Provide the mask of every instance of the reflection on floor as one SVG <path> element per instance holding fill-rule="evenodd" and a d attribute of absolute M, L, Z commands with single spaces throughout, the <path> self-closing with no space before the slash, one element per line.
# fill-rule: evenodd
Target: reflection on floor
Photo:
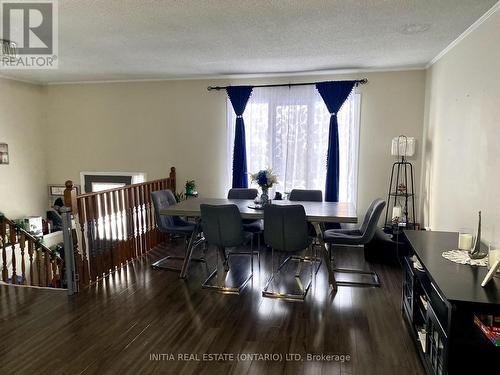
<path fill-rule="evenodd" d="M 269 276 L 270 252 L 263 249 L 260 272 L 255 258 L 253 278 L 240 295 L 227 295 L 201 288 L 201 283 L 213 268 L 215 250 L 209 250 L 209 265 L 193 264 L 187 281 L 179 280 L 177 273 L 151 269 L 149 265 L 167 253 L 182 252 L 178 243 L 155 249 L 147 256 L 129 265 L 99 284 L 70 299 L 61 291 L 36 290 L 0 285 L 0 356 L 3 365 L 0 372 L 26 374 L 186 374 L 194 373 L 215 374 L 401 374 L 424 374 L 417 354 L 404 324 L 400 308 L 401 276 L 399 268 L 382 265 L 370 265 L 380 275 L 382 288 L 340 287 L 335 296 L 329 292 L 324 264 L 314 278 L 305 302 L 289 302 L 261 297 L 261 291 Z M 336 250 L 337 265 L 341 267 L 366 267 L 362 253 L 359 249 L 344 248 Z M 233 257 L 234 272 L 248 272 L 248 257 Z M 293 280 L 293 269 L 284 272 Z M 304 279 L 308 270 L 306 265 L 302 271 Z"/>

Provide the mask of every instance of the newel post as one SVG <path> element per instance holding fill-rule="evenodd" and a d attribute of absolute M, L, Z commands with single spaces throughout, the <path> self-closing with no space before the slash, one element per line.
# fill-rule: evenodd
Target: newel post
<path fill-rule="evenodd" d="M 176 190 L 176 171 L 175 167 L 171 167 L 171 168 L 169 176 L 171 183 L 172 191 L 175 192 Z"/>
<path fill-rule="evenodd" d="M 76 194 L 76 189 L 72 181 L 68 179 L 65 183 L 66 188 L 64 192 L 64 205 L 69 208 L 70 208 L 72 213 L 75 214 L 78 212 Z"/>

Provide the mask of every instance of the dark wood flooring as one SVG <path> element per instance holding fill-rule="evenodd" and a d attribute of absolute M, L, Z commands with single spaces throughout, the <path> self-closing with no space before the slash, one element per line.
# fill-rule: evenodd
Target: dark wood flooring
<path fill-rule="evenodd" d="M 177 273 L 150 269 L 150 263 L 167 253 L 180 250 L 179 245 L 169 245 L 155 250 L 109 277 L 101 283 L 70 298 L 62 291 L 0 285 L 0 374 L 286 374 L 424 374 L 418 355 L 405 325 L 400 309 L 401 287 L 401 273 L 398 267 L 374 264 L 369 265 L 380 274 L 382 288 L 340 287 L 335 296 L 329 293 L 324 264 L 316 277 L 305 303 L 279 301 L 261 297 L 261 290 L 268 275 L 267 270 L 270 259 L 263 259 L 261 273 L 255 277 L 240 296 L 224 295 L 200 288 L 207 271 L 201 263 L 191 266 L 189 281 L 178 280 Z M 338 249 L 336 256 L 338 266 L 367 267 L 361 251 L 350 249 Z M 350 356 L 349 360 L 322 359 L 307 361 L 306 353 Z M 207 353 L 233 355 L 235 360 L 204 361 L 202 356 Z M 286 353 L 300 354 L 303 360 L 296 361 L 286 360 Z M 264 354 L 282 355 L 278 360 L 265 360 Z M 164 360 L 151 360 L 151 354 L 164 354 Z M 184 354 L 199 356 L 180 361 L 178 356 Z"/>

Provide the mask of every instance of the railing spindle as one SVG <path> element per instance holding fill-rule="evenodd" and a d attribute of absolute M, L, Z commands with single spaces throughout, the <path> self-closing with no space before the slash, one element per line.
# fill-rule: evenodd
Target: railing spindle
<path fill-rule="evenodd" d="M 29 263 L 30 271 L 29 282 L 32 287 L 34 284 L 34 280 L 33 263 L 34 243 L 34 241 L 30 238 L 28 238 L 28 245 Z"/>
<path fill-rule="evenodd" d="M 58 275 L 59 281 L 62 288 L 62 275 L 64 262 L 61 260 L 58 262 L 56 262 Z"/>
<path fill-rule="evenodd" d="M 111 205 L 112 217 L 112 221 L 114 233 L 113 238 L 114 257 L 113 270 L 119 267 L 122 263 L 121 256 L 121 244 L 120 233 L 118 227 L 118 218 L 117 199 L 117 195 L 115 191 L 109 192 Z"/>
<path fill-rule="evenodd" d="M 2 249 L 2 281 L 6 283 L 7 283 L 8 279 L 7 260 L 7 250 L 6 245 L 7 241 L 6 236 L 6 222 L 4 218 L 0 216 L 0 245 Z"/>
<path fill-rule="evenodd" d="M 103 251 L 102 228 L 103 227 L 99 228 L 99 219 L 100 215 L 98 202 L 99 196 L 95 194 L 92 198 L 92 207 L 94 215 L 93 226 L 95 233 L 95 248 L 94 248 L 96 256 L 95 260 L 96 262 L 96 277 L 101 277 L 104 271 L 103 260 Z"/>
<path fill-rule="evenodd" d="M 89 260 L 87 257 L 87 240 L 85 232 L 85 226 L 88 225 L 86 215 L 86 208 L 85 204 L 86 198 L 82 198 L 84 199 L 77 200 L 78 211 L 78 215 L 80 227 L 81 237 L 82 263 L 83 263 L 82 268 L 82 274 L 80 277 L 80 282 L 84 285 L 89 285 L 89 263 L 88 265 Z"/>
<path fill-rule="evenodd" d="M 26 238 L 24 232 L 21 232 L 20 236 L 19 237 L 19 245 L 21 253 L 21 285 L 25 285 L 27 284 L 26 277 L 25 262 L 25 258 Z"/>
<path fill-rule="evenodd" d="M 59 286 L 60 279 L 60 275 L 58 275 L 57 270 L 57 256 L 56 256 L 52 258 L 51 259 L 52 278 L 52 282 L 53 286 Z"/>
<path fill-rule="evenodd" d="M 107 227 L 108 227 L 107 234 L 108 241 L 107 242 L 107 248 L 108 252 L 106 273 L 110 273 L 108 272 L 115 269 L 115 257 L 114 244 L 113 231 L 112 218 L 111 199 L 111 195 L 108 191 L 102 194 L 105 198 L 106 205 L 106 209 Z"/>
<path fill-rule="evenodd" d="M 140 221 L 141 223 L 140 216 L 140 203 L 138 191 L 138 187 L 134 187 L 133 190 L 134 203 L 135 217 L 135 225 L 136 241 L 137 247 L 136 256 L 138 256 L 142 255 L 142 241 L 141 230 Z"/>
<path fill-rule="evenodd" d="M 131 238 L 131 259 L 137 257 L 138 253 L 137 240 L 136 236 L 135 203 L 134 188 L 129 186 L 128 191 L 128 211 L 130 231 L 129 231 Z"/>
<path fill-rule="evenodd" d="M 94 197 L 91 196 L 85 199 L 86 212 L 87 220 L 87 232 L 88 246 L 89 266 L 90 270 L 89 274 L 92 281 L 95 281 L 97 277 L 97 253 L 96 246 L 97 248 L 96 235 L 95 217 L 94 204 L 93 206 Z"/>
<path fill-rule="evenodd" d="M 37 285 L 39 286 L 43 286 L 43 281 L 41 263 L 41 251 L 37 244 L 35 244 L 36 261 L 37 281 Z"/>
<path fill-rule="evenodd" d="M 116 200 L 117 206 L 116 210 L 117 220 L 117 226 L 120 231 L 119 241 L 120 245 L 120 262 L 123 266 L 127 261 L 126 253 L 127 249 L 126 224 L 126 220 L 124 212 L 124 190 L 120 190 L 116 192 Z"/>
<path fill-rule="evenodd" d="M 12 284 L 17 284 L 16 263 L 15 244 L 16 246 L 16 229 L 15 225 L 9 223 L 9 240 L 11 245 L 12 253 L 11 259 L 12 263 L 12 276 L 11 278 Z"/>
<path fill-rule="evenodd" d="M 44 256 L 44 260 L 45 278 L 45 282 L 44 286 L 48 287 L 50 283 L 51 279 L 50 272 L 51 274 L 50 265 L 50 253 L 47 252 L 49 251 L 45 251 Z"/>
<path fill-rule="evenodd" d="M 144 217 L 145 233 L 146 251 L 152 248 L 151 241 L 150 233 L 149 214 L 149 205 L 148 198 L 149 184 L 145 184 L 143 187 L 143 197 Z"/>

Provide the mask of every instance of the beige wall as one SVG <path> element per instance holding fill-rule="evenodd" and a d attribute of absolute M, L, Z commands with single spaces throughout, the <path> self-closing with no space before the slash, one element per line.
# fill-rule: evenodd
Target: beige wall
<path fill-rule="evenodd" d="M 498 43 L 500 39 L 500 12 L 496 12 L 430 68 L 427 75 L 426 122 L 424 133 L 426 139 L 422 193 L 424 198 L 422 211 L 425 223 L 435 230 L 456 230 L 462 227 L 475 227 L 477 223 L 477 211 L 482 210 L 483 216 L 484 239 L 489 240 L 500 241 L 500 69 L 500 49 Z"/>
<path fill-rule="evenodd" d="M 0 165 L 0 211 L 10 218 L 16 218 L 31 215 L 41 215 L 46 211 L 47 203 L 47 185 L 45 165 L 45 148 L 49 146 L 45 143 L 44 134 L 43 94 L 40 86 L 33 85 L 0 78 L 0 143 L 9 143 L 10 165 Z"/>
<path fill-rule="evenodd" d="M 205 87 L 213 85 L 271 82 L 289 82 L 290 78 L 268 78 L 257 80 L 197 80 L 123 83 L 54 85 L 47 88 L 48 116 L 47 137 L 56 148 L 47 149 L 48 182 L 60 183 L 69 178 L 79 181 L 80 171 L 111 171 L 146 172 L 149 179 L 166 176 L 171 165 L 177 167 L 180 189 L 186 179 L 196 179 L 199 191 L 205 196 L 223 196 L 226 167 L 226 92 L 208 92 Z M 368 77 L 369 84 L 360 87 L 361 97 L 361 121 L 359 187 L 359 200 L 360 214 L 372 199 L 378 196 L 386 197 L 391 165 L 394 160 L 390 155 L 390 140 L 401 133 L 413 136 L 420 140 L 423 123 L 425 71 L 403 71 L 394 72 L 369 73 L 353 76 L 321 76 L 293 77 L 292 81 L 309 81 Z M 415 162 L 417 177 L 420 170 L 418 158 Z"/>

